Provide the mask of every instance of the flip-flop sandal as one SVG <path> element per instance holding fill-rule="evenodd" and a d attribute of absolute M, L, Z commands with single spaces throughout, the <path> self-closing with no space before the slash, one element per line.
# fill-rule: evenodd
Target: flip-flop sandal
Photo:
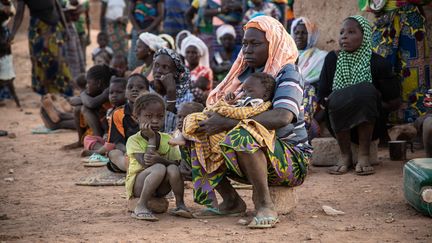
<path fill-rule="evenodd" d="M 176 216 L 186 218 L 193 218 L 193 217 L 192 213 L 186 210 L 179 208 L 175 208 L 170 210 L 169 209 L 169 214 L 173 216 Z"/>
<path fill-rule="evenodd" d="M 159 221 L 160 220 L 156 217 L 150 212 L 141 212 L 137 214 L 134 213 L 136 212 L 132 212 L 131 215 L 131 217 L 139 220 L 144 220 L 148 221 L 153 222 Z"/>
<path fill-rule="evenodd" d="M 253 229 L 261 229 L 270 228 L 274 228 L 279 221 L 278 217 L 274 217 L 270 216 L 268 217 L 254 217 L 250 223 L 247 227 Z M 268 223 L 264 223 L 264 221 L 270 222 Z"/>
<path fill-rule="evenodd" d="M 245 212 L 228 213 L 224 213 L 215 208 L 206 208 L 198 212 L 192 214 L 194 218 L 201 219 L 209 219 L 223 217 L 237 217 L 244 216 Z"/>
<path fill-rule="evenodd" d="M 107 162 L 96 161 L 94 162 L 91 161 L 87 163 L 82 164 L 85 166 L 83 167 L 102 167 L 107 165 Z"/>
<path fill-rule="evenodd" d="M 106 157 L 99 154 L 92 154 L 87 160 L 87 162 L 85 162 L 85 159 L 83 159 L 85 163 L 84 166 L 87 167 L 98 167 L 105 166 L 108 164 L 109 160 L 110 159 Z"/>
<path fill-rule="evenodd" d="M 326 171 L 330 174 L 337 175 L 339 175 L 345 174 L 349 171 L 349 167 L 346 165 L 337 165 L 333 166 Z M 342 167 L 346 167 L 346 170 L 341 170 L 341 168 L 344 168 Z"/>
<path fill-rule="evenodd" d="M 370 167 L 374 168 L 373 167 L 369 165 L 370 166 L 362 166 L 364 167 L 359 166 L 358 168 L 360 168 L 360 170 L 357 169 L 357 166 L 355 172 L 357 175 L 371 175 L 375 173 L 375 170 L 374 169 L 366 171 L 363 170 L 363 168 Z"/>

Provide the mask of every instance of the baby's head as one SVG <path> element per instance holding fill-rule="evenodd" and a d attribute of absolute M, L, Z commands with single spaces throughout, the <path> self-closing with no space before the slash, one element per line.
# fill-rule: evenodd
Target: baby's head
<path fill-rule="evenodd" d="M 274 92 L 275 88 L 275 80 L 271 75 L 264 73 L 252 73 L 245 81 L 243 87 L 244 94 L 246 97 L 257 98 L 261 99 L 264 101 L 268 101 L 272 99 L 273 97 Z"/>
<path fill-rule="evenodd" d="M 99 32 L 97 36 L 97 42 L 100 48 L 105 48 L 108 44 L 108 36 L 106 32 Z"/>
<path fill-rule="evenodd" d="M 134 104 L 134 115 L 137 119 L 140 127 L 143 127 L 143 125 L 150 124 L 151 129 L 156 132 L 161 130 L 164 126 L 165 114 L 165 103 L 162 97 L 155 93 L 145 93 L 137 98 Z"/>
<path fill-rule="evenodd" d="M 126 91 L 126 97 L 128 101 L 130 104 L 134 104 L 136 100 L 139 96 L 149 92 L 149 82 L 146 77 L 140 74 L 133 74 L 128 78 L 127 82 Z"/>
<path fill-rule="evenodd" d="M 112 75 L 111 70 L 108 66 L 104 65 L 94 65 L 88 70 L 86 75 L 87 85 L 86 89 L 88 94 L 93 97 L 98 95 L 102 93 L 109 85 L 110 81 Z"/>
<path fill-rule="evenodd" d="M 86 88 L 87 83 L 86 76 L 85 74 L 80 74 L 75 80 L 75 82 L 77 86 L 80 90 L 80 92 L 84 91 Z"/>
<path fill-rule="evenodd" d="M 200 77 L 194 82 L 193 86 L 194 88 L 198 88 L 204 91 L 208 89 L 207 88 L 209 84 L 210 81 L 206 78 L 204 77 Z"/>
<path fill-rule="evenodd" d="M 110 66 L 115 72 L 115 75 L 118 77 L 124 77 L 127 70 L 127 64 L 128 66 L 127 59 L 124 55 L 120 54 L 117 54 L 111 59 Z"/>
<path fill-rule="evenodd" d="M 125 96 L 125 92 L 127 81 L 125 78 L 115 77 L 113 77 L 110 82 L 109 93 L 109 98 L 110 102 L 114 107 L 118 107 L 125 104 L 126 100 Z"/>
<path fill-rule="evenodd" d="M 183 122 L 186 116 L 192 113 L 201 112 L 204 110 L 204 106 L 202 104 L 195 102 L 187 102 L 182 104 L 181 105 L 176 115 L 177 120 L 177 124 L 176 125 L 177 129 L 182 130 L 183 124 Z"/>

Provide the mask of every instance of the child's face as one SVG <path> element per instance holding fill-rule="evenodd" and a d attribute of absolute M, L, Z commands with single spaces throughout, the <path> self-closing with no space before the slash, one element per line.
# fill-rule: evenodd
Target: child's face
<path fill-rule="evenodd" d="M 183 105 L 182 105 L 180 109 L 178 110 L 176 118 L 177 118 L 177 122 L 176 127 L 181 131 L 183 126 L 183 122 L 186 116 L 192 113 L 194 113 L 191 108 L 191 107 Z"/>
<path fill-rule="evenodd" d="M 99 47 L 103 48 L 107 46 L 108 42 L 108 37 L 105 35 L 98 35 L 97 40 L 97 44 L 98 42 Z"/>
<path fill-rule="evenodd" d="M 243 86 L 244 94 L 246 97 L 257 98 L 265 100 L 266 98 L 268 99 L 266 92 L 266 88 L 265 90 L 263 86 L 262 88 L 261 82 L 259 79 L 252 77 L 248 77 Z"/>
<path fill-rule="evenodd" d="M 93 97 L 98 95 L 102 93 L 103 89 L 102 88 L 101 82 L 98 80 L 97 80 L 90 78 L 87 77 L 87 87 L 86 85 L 87 92 L 89 95 Z"/>
<path fill-rule="evenodd" d="M 119 83 L 111 83 L 109 89 L 109 99 L 111 104 L 116 107 L 123 105 L 126 101 L 125 94 L 125 89 L 123 85 Z"/>
<path fill-rule="evenodd" d="M 124 77 L 125 73 L 127 69 L 127 65 L 124 60 L 123 60 L 119 58 L 113 58 L 111 62 L 110 67 L 116 71 L 116 76 L 120 77 Z"/>
<path fill-rule="evenodd" d="M 126 97 L 129 103 L 134 103 L 137 98 L 141 95 L 147 93 L 145 92 L 149 92 L 145 83 L 141 78 L 137 77 L 133 77 L 129 79 L 126 88 Z"/>
<path fill-rule="evenodd" d="M 165 111 L 163 105 L 159 102 L 155 101 L 148 104 L 145 109 L 144 109 L 139 112 L 138 119 L 140 127 L 141 127 L 146 124 L 150 124 L 151 129 L 156 132 L 157 131 L 161 130 L 161 129 L 164 125 L 165 115 Z"/>

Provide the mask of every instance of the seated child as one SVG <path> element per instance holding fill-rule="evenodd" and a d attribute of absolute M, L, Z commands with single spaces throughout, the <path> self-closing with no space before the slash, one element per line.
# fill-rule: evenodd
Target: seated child
<path fill-rule="evenodd" d="M 158 221 L 148 206 L 149 199 L 153 197 L 163 197 L 173 190 L 176 201 L 176 209 L 170 210 L 170 214 L 189 218 L 193 217 L 184 203 L 184 183 L 179 172 L 178 163 L 181 158 L 179 148 L 168 145 L 168 141 L 172 138 L 169 134 L 158 132 L 164 127 L 165 111 L 165 103 L 162 97 L 154 93 L 148 93 L 141 96 L 135 101 L 134 108 L 134 115 L 138 120 L 140 131 L 129 138 L 126 145 L 127 153 L 130 161 L 125 184 L 128 199 L 135 197 L 139 197 L 137 204 L 131 216 L 136 219 L 152 221 Z"/>
<path fill-rule="evenodd" d="M 110 64 L 110 68 L 114 70 L 114 75 L 118 77 L 127 77 L 129 76 L 131 72 L 127 70 L 128 65 L 127 58 L 122 54 L 116 54 L 111 60 Z"/>
<path fill-rule="evenodd" d="M 426 157 L 431 158 L 432 158 L 432 89 L 429 89 L 426 93 L 423 101 L 423 105 L 426 109 L 426 113 L 415 121 L 415 126 L 418 132 L 422 138 L 423 142 L 423 145 L 426 153 Z"/>
<path fill-rule="evenodd" d="M 108 37 L 107 33 L 103 32 L 99 32 L 97 36 L 97 42 L 99 46 L 92 51 L 92 59 L 95 65 L 109 65 L 112 57 L 114 53 L 112 49 L 108 46 Z"/>
<path fill-rule="evenodd" d="M 110 82 L 109 91 L 109 99 L 110 103 L 113 107 L 108 110 L 106 116 L 107 121 L 108 125 L 108 138 L 106 141 L 101 137 L 92 136 L 88 135 L 84 138 L 84 149 L 81 154 L 81 156 L 89 156 L 95 154 L 104 155 L 110 151 L 115 148 L 116 141 L 111 141 L 109 136 L 112 124 L 112 120 L 113 114 L 116 108 L 123 107 L 126 101 L 125 94 L 126 84 L 127 80 L 123 78 L 112 78 Z M 125 141 L 122 142 L 125 144 Z"/>
<path fill-rule="evenodd" d="M 205 172 L 210 173 L 218 169 L 223 163 L 223 156 L 219 144 L 224 138 L 227 133 L 224 132 L 209 136 L 199 131 L 199 122 L 207 119 L 206 112 L 215 112 L 223 116 L 235 119 L 240 120 L 239 124 L 234 128 L 242 127 L 251 133 L 254 138 L 261 144 L 273 149 L 274 145 L 275 135 L 274 131 L 269 131 L 262 125 L 249 118 L 259 114 L 267 110 L 271 107 L 271 100 L 273 96 L 275 81 L 272 76 L 264 73 L 254 73 L 245 80 L 243 87 L 243 99 L 237 100 L 236 105 L 231 105 L 235 100 L 235 95 L 231 93 L 226 94 L 225 99 L 218 102 L 213 106 L 207 108 L 201 113 L 195 113 L 191 114 L 185 118 L 181 135 L 171 140 L 169 144 L 176 145 L 181 145 L 185 144 L 185 139 L 189 140 L 195 143 L 195 147 L 198 159 Z"/>
<path fill-rule="evenodd" d="M 113 112 L 111 121 L 109 126 L 109 130 L 107 142 L 116 144 L 115 149 L 108 152 L 109 161 L 106 167 L 113 172 L 124 173 L 126 172 L 128 159 L 126 155 L 126 143 L 129 137 L 135 134 L 139 131 L 139 126 L 132 114 L 132 110 L 135 102 L 138 97 L 148 92 L 149 90 L 149 83 L 146 77 L 140 74 L 133 74 L 128 78 L 125 95 L 128 102 L 123 106 L 118 108 Z"/>
<path fill-rule="evenodd" d="M 109 84 L 111 76 L 111 70 L 108 66 L 102 65 L 95 65 L 88 70 L 86 75 L 87 85 L 85 90 L 80 95 L 79 100 L 74 100 L 74 103 L 70 102 L 74 107 L 74 112 L 75 122 L 78 133 L 78 141 L 69 145 L 64 146 L 64 149 L 72 149 L 82 147 L 84 137 L 87 135 L 92 135 L 100 137 L 104 136 L 104 128 L 106 128 L 106 121 L 105 116 L 108 109 L 112 107 L 109 101 Z"/>
<path fill-rule="evenodd" d="M 183 122 L 186 117 L 190 114 L 204 111 L 204 107 L 202 104 L 195 102 L 187 102 L 182 104 L 181 104 L 177 113 L 176 122 L 176 128 L 177 128 L 174 132 L 174 137 L 180 136 L 183 126 Z M 193 179 L 191 178 L 192 174 L 191 174 L 190 145 L 189 147 L 186 140 L 186 145 L 179 146 L 181 154 L 182 159 L 179 166 L 179 169 L 182 175 L 184 181 L 190 181 Z"/>

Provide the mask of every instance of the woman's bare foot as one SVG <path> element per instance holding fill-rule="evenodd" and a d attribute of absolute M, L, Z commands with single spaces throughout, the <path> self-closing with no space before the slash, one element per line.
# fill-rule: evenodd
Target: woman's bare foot
<path fill-rule="evenodd" d="M 176 146 L 176 145 L 183 146 L 186 144 L 186 141 L 184 137 L 182 136 L 177 136 L 177 137 L 170 139 L 168 142 L 169 145 Z"/>
<path fill-rule="evenodd" d="M 345 174 L 346 173 L 351 169 L 352 165 L 352 160 L 350 155 L 343 155 L 342 154 L 341 159 L 336 165 L 329 168 L 327 172 L 330 174 L 339 175 Z"/>
<path fill-rule="evenodd" d="M 224 200 L 218 207 L 221 214 L 225 214 L 244 213 L 246 210 L 246 204 L 240 196 L 237 196 L 236 199 L 230 200 Z"/>
<path fill-rule="evenodd" d="M 359 160 L 357 164 L 356 163 L 355 171 L 357 175 L 368 175 L 373 174 L 375 173 L 374 169 L 369 162 L 369 160 L 368 156 L 359 156 Z"/>
<path fill-rule="evenodd" d="M 60 121 L 60 117 L 56 110 L 55 110 L 52 98 L 50 94 L 47 94 L 42 97 L 42 106 L 53 123 L 57 123 Z"/>

